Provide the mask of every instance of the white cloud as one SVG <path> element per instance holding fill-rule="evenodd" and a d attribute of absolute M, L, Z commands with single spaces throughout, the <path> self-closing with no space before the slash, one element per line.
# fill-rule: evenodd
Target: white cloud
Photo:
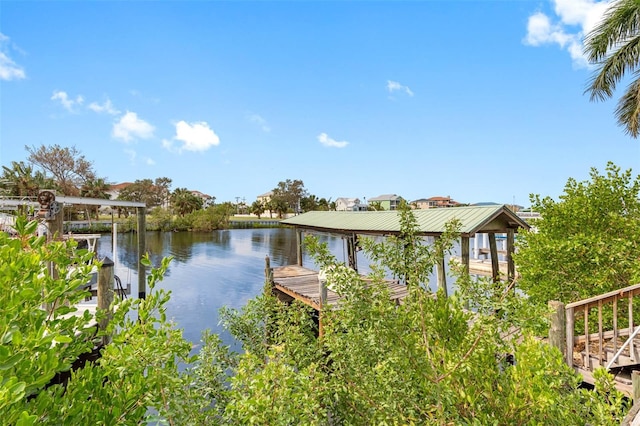
<path fill-rule="evenodd" d="M 589 65 L 583 53 L 583 38 L 598 25 L 607 9 L 612 5 L 613 1 L 579 0 L 551 0 L 554 7 L 554 15 L 537 12 L 530 16 L 527 23 L 527 33 L 523 42 L 529 46 L 556 45 L 568 52 L 575 66 L 584 67 Z"/>
<path fill-rule="evenodd" d="M 146 139 L 153 137 L 155 129 L 152 125 L 142 119 L 138 118 L 136 113 L 127 111 L 114 125 L 112 131 L 112 136 L 115 138 L 121 139 L 127 142 L 137 138 Z"/>
<path fill-rule="evenodd" d="M 70 112 L 75 112 L 75 107 L 82 105 L 84 101 L 84 97 L 82 95 L 78 95 L 75 99 L 69 97 L 67 93 L 63 91 L 54 91 L 52 96 L 50 99 L 54 101 L 58 100 L 64 108 Z"/>
<path fill-rule="evenodd" d="M 0 80 L 8 81 L 26 78 L 26 74 L 23 68 L 12 60 L 9 56 L 8 51 L 11 46 L 9 37 L 1 33 L 0 34 Z M 20 50 L 14 47 L 13 50 Z"/>
<path fill-rule="evenodd" d="M 179 141 L 183 142 L 183 144 L 179 149 L 179 151 L 185 150 L 192 151 L 205 151 L 212 146 L 217 146 L 220 142 L 219 138 L 206 122 L 200 122 L 188 123 L 184 121 L 180 121 L 175 125 L 176 129 L 176 134 L 173 139 Z M 168 149 L 171 149 L 173 145 L 171 141 L 163 140 L 163 146 Z"/>
<path fill-rule="evenodd" d="M 102 104 L 98 104 L 97 102 L 93 102 L 86 107 L 97 113 L 106 113 L 112 115 L 116 115 L 121 112 L 115 108 L 112 103 L 110 99 L 106 98 L 108 99 Z"/>
<path fill-rule="evenodd" d="M 342 148 L 346 147 L 349 143 L 350 142 L 344 141 L 337 141 L 328 136 L 326 133 L 321 133 L 321 134 L 317 136 L 318 141 L 323 145 L 329 147 Z"/>
<path fill-rule="evenodd" d="M 267 122 L 264 118 L 257 114 L 250 114 L 248 117 L 249 121 L 256 124 L 260 126 L 262 130 L 266 133 L 270 133 L 271 129 Z"/>
<path fill-rule="evenodd" d="M 399 91 L 404 92 L 409 96 L 414 96 L 414 94 L 408 86 L 405 86 L 396 81 L 388 80 L 387 83 L 387 89 L 389 93 L 393 93 L 395 91 Z"/>
<path fill-rule="evenodd" d="M 145 158 L 145 162 L 146 164 L 151 166 L 156 164 L 156 163 L 153 159 L 149 158 Z"/>

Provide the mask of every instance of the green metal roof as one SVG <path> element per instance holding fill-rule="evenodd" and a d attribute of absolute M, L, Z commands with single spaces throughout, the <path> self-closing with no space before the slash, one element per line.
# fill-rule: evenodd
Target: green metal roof
<path fill-rule="evenodd" d="M 463 236 L 470 236 L 476 233 L 494 232 L 501 233 L 511 229 L 525 228 L 529 230 L 529 225 L 503 204 L 502 205 L 480 206 L 422 209 L 412 210 L 420 230 L 420 234 L 437 236 L 444 232 L 446 223 L 456 219 L 461 223 L 460 232 Z M 301 229 L 325 232 L 368 234 L 372 235 L 381 234 L 398 234 L 400 230 L 399 211 L 369 211 L 363 212 L 341 211 L 312 211 L 283 220 L 281 223 L 294 226 Z"/>

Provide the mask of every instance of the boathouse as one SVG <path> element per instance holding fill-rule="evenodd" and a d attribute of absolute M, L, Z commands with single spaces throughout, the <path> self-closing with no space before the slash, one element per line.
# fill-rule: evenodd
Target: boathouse
<path fill-rule="evenodd" d="M 470 239 L 481 234 L 488 235 L 489 249 L 476 249 L 476 253 L 488 255 L 491 262 L 491 276 L 497 281 L 500 277 L 499 257 L 503 256 L 507 265 L 507 279 L 511 280 L 516 276 L 513 258 L 515 235 L 520 229 L 530 229 L 529 225 L 505 205 L 492 205 L 488 206 L 475 206 L 439 209 L 412 210 L 417 222 L 419 235 L 439 238 L 444 233 L 447 223 L 456 220 L 459 224 L 461 256 L 461 262 L 470 270 Z M 347 239 L 348 265 L 358 271 L 356 254 L 358 235 L 377 236 L 400 235 L 400 213 L 396 211 L 373 211 L 361 212 L 339 211 L 312 211 L 284 220 L 282 224 L 294 226 L 297 232 L 298 265 L 302 266 L 303 232 L 338 234 Z M 438 265 L 438 287 L 446 289 L 444 258 Z M 498 250 L 496 235 L 504 235 L 506 239 L 506 250 Z M 477 245 L 478 238 L 474 241 Z"/>

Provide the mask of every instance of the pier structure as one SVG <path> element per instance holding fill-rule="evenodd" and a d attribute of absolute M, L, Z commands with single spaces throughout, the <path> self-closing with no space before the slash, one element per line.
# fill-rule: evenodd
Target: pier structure
<path fill-rule="evenodd" d="M 492 205 L 449 208 L 437 208 L 412 211 L 418 226 L 418 235 L 427 237 L 440 238 L 449 222 L 456 220 L 459 224 L 461 261 L 469 272 L 471 261 L 470 239 L 484 234 L 489 248 L 483 249 L 491 263 L 491 276 L 496 280 L 500 279 L 500 255 L 504 256 L 506 268 L 506 278 L 511 281 L 515 276 L 515 268 L 512 256 L 515 249 L 515 235 L 519 230 L 531 227 L 505 205 Z M 281 224 L 295 227 L 297 238 L 297 264 L 302 267 L 303 249 L 303 236 L 304 232 L 313 233 L 338 234 L 347 240 L 347 250 L 348 266 L 358 271 L 357 262 L 358 239 L 359 235 L 374 236 L 400 235 L 400 211 L 371 211 L 363 212 L 341 211 L 312 211 L 283 220 Z M 445 262 L 444 257 L 437 264 L 438 278 L 438 287 L 446 290 Z M 498 249 L 498 239 L 504 239 L 503 250 Z M 473 253 L 478 255 L 482 252 L 479 246 Z"/>
<path fill-rule="evenodd" d="M 328 288 L 319 271 L 308 268 L 303 265 L 303 233 L 338 234 L 346 240 L 346 265 L 358 272 L 357 257 L 359 236 L 382 236 L 401 235 L 400 211 L 370 211 L 364 212 L 342 211 L 315 211 L 306 213 L 283 220 L 282 224 L 295 227 L 297 244 L 297 261 L 295 265 L 288 265 L 272 268 L 267 257 L 265 273 L 274 293 L 280 300 L 287 301 L 297 300 L 315 309 L 319 314 L 319 328 L 322 335 L 322 309 L 340 302 L 340 296 Z M 421 210 L 411 211 L 418 223 L 418 236 L 440 238 L 446 229 L 446 225 L 453 220 L 457 220 L 460 225 L 460 244 L 463 263 L 469 272 L 470 258 L 470 238 L 479 233 L 488 234 L 493 278 L 500 279 L 496 234 L 506 234 L 507 246 L 508 279 L 514 279 L 515 271 L 511 255 L 514 250 L 514 234 L 520 229 L 528 229 L 528 225 L 505 205 L 489 206 L 465 207 Z M 407 295 L 408 290 L 405 284 L 395 280 L 386 280 L 391 298 L 400 304 Z M 437 265 L 438 288 L 447 293 L 444 254 Z"/>
<path fill-rule="evenodd" d="M 54 239 L 65 239 L 70 238 L 69 234 L 64 234 L 63 230 L 64 216 L 64 208 L 76 205 L 89 206 L 105 206 L 131 208 L 136 209 L 137 223 L 138 253 L 138 298 L 146 298 L 146 268 L 140 261 L 146 250 L 146 204 L 139 202 L 64 196 L 56 195 L 54 191 L 42 190 L 37 198 L 23 197 L 19 198 L 5 197 L 0 197 L 0 210 L 34 209 L 36 213 L 36 218 L 42 222 L 46 227 L 47 238 Z M 95 248 L 97 237 L 96 233 L 87 236 L 75 235 L 71 237 L 77 240 L 87 240 L 88 249 Z"/>

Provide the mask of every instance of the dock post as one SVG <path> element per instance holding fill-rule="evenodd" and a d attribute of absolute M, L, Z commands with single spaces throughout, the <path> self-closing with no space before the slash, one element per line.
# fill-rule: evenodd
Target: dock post
<path fill-rule="evenodd" d="M 489 238 L 489 244 L 492 268 L 492 278 L 494 282 L 498 282 L 500 273 L 499 268 L 499 263 L 496 239 L 495 233 L 492 232 L 488 234 Z"/>
<path fill-rule="evenodd" d="M 114 276 L 114 262 L 106 256 L 102 261 L 102 265 L 98 273 L 97 300 L 97 306 L 99 310 L 108 311 L 113 300 Z M 99 326 L 100 330 L 104 330 L 108 323 L 110 315 L 107 315 L 105 319 L 101 320 Z M 104 345 L 108 344 L 110 340 L 110 336 L 102 336 L 102 344 Z"/>
<path fill-rule="evenodd" d="M 326 282 L 326 275 L 321 272 L 318 274 L 319 296 L 319 309 L 318 313 L 319 323 L 319 336 L 320 338 L 324 335 L 323 324 L 323 313 L 324 307 L 327 302 L 327 296 L 328 294 Z"/>
<path fill-rule="evenodd" d="M 273 286 L 273 270 L 270 266 L 270 260 L 269 255 L 265 256 L 265 279 L 267 283 L 271 286 Z"/>
<path fill-rule="evenodd" d="M 640 404 L 640 371 L 636 370 L 632 370 L 632 393 L 633 405 Z"/>
<path fill-rule="evenodd" d="M 297 252 L 297 263 L 299 266 L 303 266 L 303 250 L 302 248 L 303 244 L 303 240 L 302 231 L 298 230 L 297 230 L 296 234 Z"/>
<path fill-rule="evenodd" d="M 550 345 L 559 349 L 562 354 L 566 356 L 566 328 L 565 305 L 561 302 L 552 300 L 547 303 L 551 311 L 549 335 L 549 343 Z"/>
<path fill-rule="evenodd" d="M 574 308 L 572 307 L 568 309 L 565 309 L 566 339 L 566 353 L 565 351 L 566 363 L 571 367 L 573 367 L 574 336 L 575 319 L 575 315 Z"/>
<path fill-rule="evenodd" d="M 479 240 L 481 236 L 481 234 L 477 233 L 474 236 L 474 240 L 473 257 L 475 260 L 479 259 Z"/>
<path fill-rule="evenodd" d="M 146 234 L 146 207 L 136 207 L 137 219 L 137 227 L 138 249 L 138 296 L 141 300 L 146 298 L 146 268 L 141 262 L 146 250 L 145 238 Z"/>
<path fill-rule="evenodd" d="M 515 232 L 513 228 L 509 228 L 507 232 L 506 247 L 507 254 L 506 256 L 507 260 L 508 268 L 507 278 L 510 283 L 515 279 L 515 266 L 513 258 L 513 254 L 515 250 Z"/>

